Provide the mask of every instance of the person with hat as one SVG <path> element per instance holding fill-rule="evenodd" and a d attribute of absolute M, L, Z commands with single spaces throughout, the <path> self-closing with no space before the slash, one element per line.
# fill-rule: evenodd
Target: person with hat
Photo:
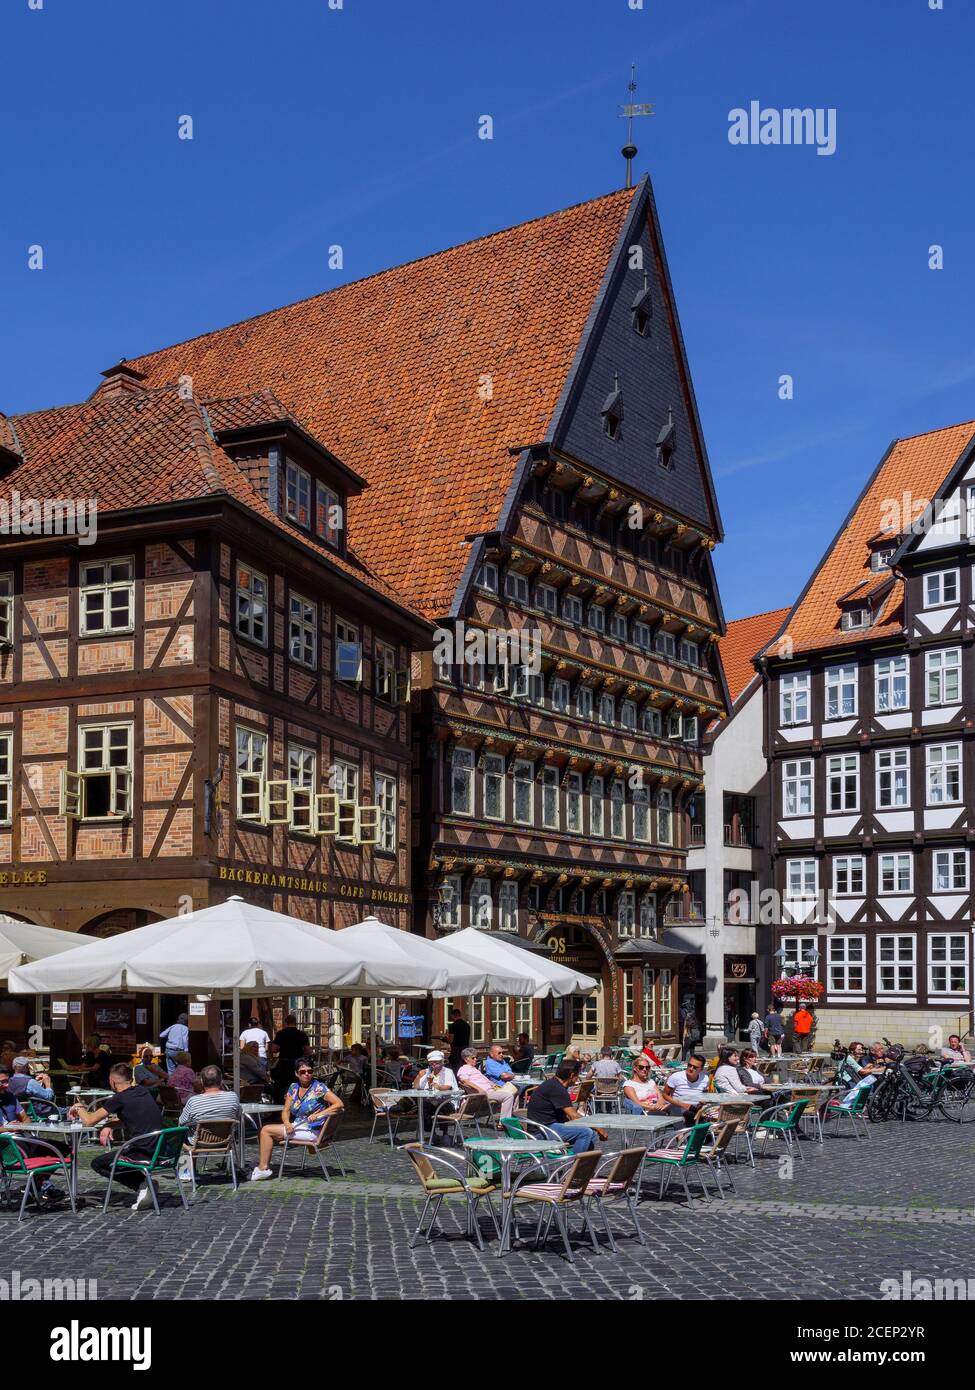
<path fill-rule="evenodd" d="M 440 1106 L 452 1110 L 456 1108 L 453 1100 L 445 1100 L 442 1094 L 460 1090 L 454 1072 L 445 1065 L 445 1055 L 443 1051 L 433 1050 L 427 1054 L 427 1067 L 420 1072 L 414 1084 L 414 1089 L 418 1091 L 427 1091 L 433 1093 L 429 1101 L 421 1099 L 418 1103 L 424 1109 L 429 1120 L 429 1133 L 432 1141 L 434 1125 L 433 1117 Z"/>

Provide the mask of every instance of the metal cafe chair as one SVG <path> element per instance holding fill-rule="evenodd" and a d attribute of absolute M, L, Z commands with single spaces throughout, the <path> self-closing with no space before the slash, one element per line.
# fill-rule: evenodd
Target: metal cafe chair
<path fill-rule="evenodd" d="M 142 1173 L 149 1191 L 156 1214 L 161 1215 L 154 1179 L 157 1175 L 168 1174 L 175 1178 L 177 1191 L 184 1209 L 188 1209 L 184 1186 L 179 1177 L 177 1166 L 189 1131 L 187 1126 L 177 1126 L 137 1136 L 123 1143 L 115 1152 L 109 1175 L 102 1211 L 107 1211 L 116 1172 L 119 1168 L 125 1171 L 138 1171 Z M 147 1140 L 156 1140 L 150 1157 L 144 1157 Z M 141 1151 L 143 1157 L 135 1157 Z"/>
<path fill-rule="evenodd" d="M 325 1160 L 325 1150 L 332 1149 L 341 1174 L 345 1178 L 345 1170 L 334 1144 L 334 1135 L 342 1116 L 342 1111 L 327 1116 L 314 1138 L 297 1138 L 292 1135 L 286 1135 L 282 1145 L 282 1152 L 278 1178 L 283 1177 L 289 1147 L 299 1147 L 303 1153 L 299 1171 L 303 1171 L 309 1151 L 317 1156 L 322 1173 L 328 1183 L 331 1179 Z"/>
<path fill-rule="evenodd" d="M 185 1144 L 183 1158 L 188 1160 L 192 1191 L 196 1195 L 196 1166 L 209 1158 L 222 1158 L 224 1168 L 229 1171 L 234 1191 L 239 1190 L 235 1157 L 235 1121 L 227 1119 L 197 1122 L 193 1144 Z"/>
<path fill-rule="evenodd" d="M 71 1158 L 63 1156 L 60 1151 L 44 1141 L 32 1138 L 29 1148 L 22 1146 L 13 1135 L 0 1133 L 0 1182 L 5 1199 L 13 1180 L 22 1179 L 24 1185 L 18 1220 L 23 1220 L 28 1200 L 31 1195 L 40 1205 L 40 1195 L 36 1184 L 38 1177 L 45 1179 L 62 1172 L 73 1213 L 77 1210 L 69 1169 Z"/>

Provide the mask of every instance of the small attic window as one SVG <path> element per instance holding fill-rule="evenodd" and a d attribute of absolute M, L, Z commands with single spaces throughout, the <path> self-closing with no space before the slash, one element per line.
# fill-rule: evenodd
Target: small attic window
<path fill-rule="evenodd" d="M 614 387 L 604 403 L 601 410 L 604 430 L 610 439 L 615 441 L 619 438 L 623 414 L 622 394 L 619 385 L 618 374 L 614 374 Z"/>
<path fill-rule="evenodd" d="M 633 328 L 641 336 L 646 336 L 649 330 L 652 313 L 652 297 L 650 291 L 647 273 L 645 271 L 643 288 L 636 296 L 631 307 Z"/>
<path fill-rule="evenodd" d="M 871 555 L 870 560 L 870 569 L 874 572 L 881 572 L 889 567 L 890 559 L 894 552 L 892 546 L 891 548 L 874 551 Z"/>
<path fill-rule="evenodd" d="M 673 420 L 673 413 L 671 408 L 668 412 L 668 420 L 658 435 L 656 443 L 657 461 L 660 466 L 669 470 L 673 470 L 676 450 L 676 427 Z"/>
<path fill-rule="evenodd" d="M 847 630 L 861 629 L 870 626 L 870 611 L 868 607 L 856 607 L 843 612 L 841 619 L 841 630 Z"/>

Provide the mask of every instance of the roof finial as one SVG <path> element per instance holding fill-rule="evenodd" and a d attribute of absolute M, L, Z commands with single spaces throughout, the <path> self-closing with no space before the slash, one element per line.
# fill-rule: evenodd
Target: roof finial
<path fill-rule="evenodd" d="M 635 64 L 631 64 L 631 76 L 627 88 L 630 95 L 630 101 L 621 107 L 620 115 L 628 119 L 627 142 L 621 151 L 626 161 L 626 182 L 625 186 L 628 190 L 633 187 L 632 168 L 632 161 L 638 152 L 632 141 L 632 121 L 635 116 L 654 115 L 652 103 L 635 103 L 633 99 L 636 91 Z"/>

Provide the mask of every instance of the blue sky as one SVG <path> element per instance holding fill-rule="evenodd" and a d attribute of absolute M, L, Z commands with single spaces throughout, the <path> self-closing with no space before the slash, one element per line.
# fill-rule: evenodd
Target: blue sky
<path fill-rule="evenodd" d="M 349 0 L 333 11 L 328 0 L 49 0 L 2 1 L 0 28 L 5 87 L 0 120 L 5 192 L 0 228 L 0 409 L 10 413 L 87 397 L 108 364 L 620 186 L 624 124 L 617 116 L 631 61 L 638 63 L 639 99 L 654 101 L 657 115 L 638 122 L 636 170 L 652 175 L 727 537 L 716 558 L 728 618 L 791 603 L 891 438 L 975 417 L 973 108 L 968 67 L 975 47 L 975 5 L 955 0 L 932 12 L 928 0 L 643 0 L 642 10 L 617 0 Z M 763 106 L 836 108 L 837 152 L 828 158 L 807 147 L 735 147 L 728 143 L 728 112 L 757 99 Z M 27 270 L 27 247 L 44 247 L 44 271 Z M 328 269 L 328 246 L 344 246 L 344 271 Z M 477 139 L 479 115 L 494 117 L 494 140 Z M 944 246 L 944 270 L 928 269 L 929 245 Z M 193 116 L 194 140 L 177 139 L 179 117 Z M 795 399 L 779 400 L 781 374 L 794 376 Z"/>

